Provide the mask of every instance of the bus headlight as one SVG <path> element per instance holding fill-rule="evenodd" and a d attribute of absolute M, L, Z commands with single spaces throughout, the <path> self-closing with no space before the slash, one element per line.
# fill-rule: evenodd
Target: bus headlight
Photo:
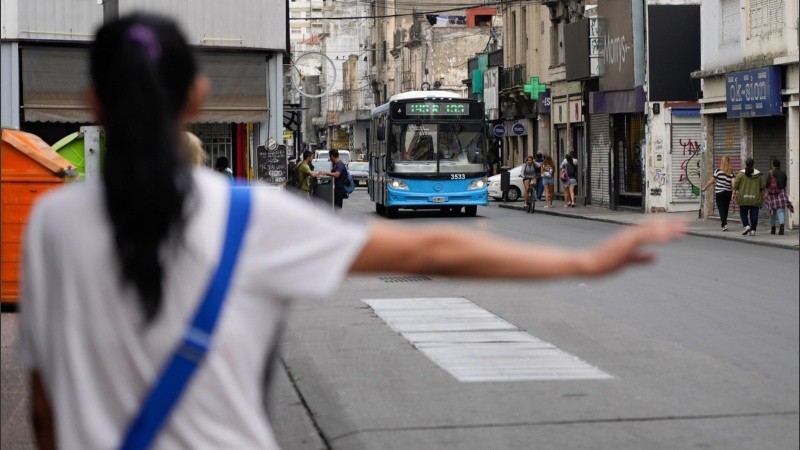
<path fill-rule="evenodd" d="M 390 178 L 388 181 L 389 185 L 393 188 L 397 189 L 408 190 L 408 186 L 407 185 L 404 181 L 396 179 Z"/>
<path fill-rule="evenodd" d="M 484 178 L 478 179 L 471 182 L 468 188 L 468 190 L 482 189 L 483 188 L 487 185 L 487 180 L 484 176 Z"/>

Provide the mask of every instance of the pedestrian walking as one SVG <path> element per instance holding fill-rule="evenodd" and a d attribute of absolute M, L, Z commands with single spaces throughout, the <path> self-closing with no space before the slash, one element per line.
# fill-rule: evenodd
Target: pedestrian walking
<path fill-rule="evenodd" d="M 337 149 L 331 149 L 329 152 L 329 156 L 332 163 L 332 167 L 330 171 L 320 171 L 319 174 L 334 177 L 334 207 L 340 210 L 343 206 L 343 200 L 349 197 L 345 187 L 345 183 L 347 175 L 347 169 L 340 157 Z"/>
<path fill-rule="evenodd" d="M 772 164 L 772 168 L 767 177 L 767 197 L 766 201 L 767 207 L 770 211 L 770 216 L 771 234 L 776 234 L 776 223 L 779 227 L 778 235 L 785 235 L 785 211 L 787 208 L 794 213 L 794 208 L 785 191 L 787 183 L 787 177 L 785 172 L 781 170 L 780 161 L 775 159 Z"/>
<path fill-rule="evenodd" d="M 713 183 L 715 187 L 715 198 L 721 221 L 721 228 L 723 232 L 728 230 L 728 224 L 727 220 L 732 196 L 732 184 L 734 176 L 729 156 L 726 155 L 721 158 L 720 167 L 714 170 L 713 175 L 702 189 L 704 193 Z"/>
<path fill-rule="evenodd" d="M 745 168 L 740 171 L 735 178 L 733 185 L 734 196 L 739 206 L 741 220 L 744 228 L 743 229 L 742 235 L 746 235 L 755 236 L 758 222 L 759 210 L 764 202 L 764 193 L 766 186 L 766 181 L 761 172 L 754 168 L 754 160 L 748 157 L 745 163 Z"/>
<path fill-rule="evenodd" d="M 90 47 L 90 106 L 105 130 L 109 149 L 101 182 L 72 184 L 41 196 L 31 214 L 24 241 L 20 331 L 22 363 L 30 370 L 33 421 L 39 446 L 71 449 L 106 448 L 278 448 L 261 399 L 265 395 L 264 368 L 270 367 L 286 300 L 301 297 L 321 300 L 333 294 L 348 273 L 405 273 L 501 279 L 547 279 L 571 276 L 598 276 L 613 273 L 627 266 L 650 262 L 654 256 L 645 246 L 677 239 L 686 232 L 686 223 L 655 221 L 624 229 L 600 244 L 587 249 L 557 248 L 508 241 L 465 230 L 454 233 L 450 227 L 405 227 L 388 222 L 350 223 L 281 190 L 238 186 L 205 167 L 192 166 L 179 154 L 181 128 L 198 115 L 211 83 L 198 72 L 190 48 L 174 22 L 157 16 L 134 14 L 104 24 Z"/>
<path fill-rule="evenodd" d="M 541 166 L 542 182 L 544 186 L 545 202 L 545 207 L 549 208 L 553 207 L 554 188 L 555 166 L 552 157 L 549 155 L 545 155 Z"/>

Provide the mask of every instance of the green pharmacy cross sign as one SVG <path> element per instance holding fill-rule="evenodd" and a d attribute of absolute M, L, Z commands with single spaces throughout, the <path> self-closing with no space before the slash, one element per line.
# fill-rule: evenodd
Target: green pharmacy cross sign
<path fill-rule="evenodd" d="M 530 84 L 525 84 L 523 88 L 525 93 L 530 93 L 530 100 L 538 100 L 540 94 L 545 92 L 547 85 L 539 83 L 539 77 L 530 77 Z"/>

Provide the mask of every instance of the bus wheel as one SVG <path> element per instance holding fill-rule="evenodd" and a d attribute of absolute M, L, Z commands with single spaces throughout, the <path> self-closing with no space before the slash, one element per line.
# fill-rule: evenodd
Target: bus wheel
<path fill-rule="evenodd" d="M 469 217 L 473 217 L 476 216 L 477 212 L 477 205 L 467 205 L 469 206 L 465 206 L 465 215 Z"/>
<path fill-rule="evenodd" d="M 391 219 L 396 219 L 398 216 L 398 209 L 400 208 L 394 207 L 385 207 L 386 211 L 386 216 Z"/>
<path fill-rule="evenodd" d="M 452 215 L 457 215 L 461 213 L 462 206 L 454 206 L 450 208 L 450 211 Z"/>

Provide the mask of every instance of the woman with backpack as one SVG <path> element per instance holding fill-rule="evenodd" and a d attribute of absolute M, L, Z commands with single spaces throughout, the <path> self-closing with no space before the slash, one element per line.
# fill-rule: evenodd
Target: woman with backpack
<path fill-rule="evenodd" d="M 755 236 L 758 222 L 759 210 L 764 202 L 764 193 L 766 186 L 766 182 L 761 172 L 754 168 L 754 160 L 748 157 L 745 163 L 745 168 L 741 170 L 734 180 L 733 188 L 734 196 L 739 206 L 743 229 L 742 235 L 746 235 Z"/>
<path fill-rule="evenodd" d="M 766 202 L 771 214 L 770 220 L 771 228 L 771 234 L 776 234 L 776 221 L 779 226 L 778 235 L 785 235 L 785 209 L 788 207 L 790 211 L 794 212 L 793 206 L 786 194 L 785 189 L 787 182 L 787 177 L 785 172 L 781 170 L 779 160 L 775 159 L 772 164 L 772 168 L 767 177 L 767 197 Z"/>

